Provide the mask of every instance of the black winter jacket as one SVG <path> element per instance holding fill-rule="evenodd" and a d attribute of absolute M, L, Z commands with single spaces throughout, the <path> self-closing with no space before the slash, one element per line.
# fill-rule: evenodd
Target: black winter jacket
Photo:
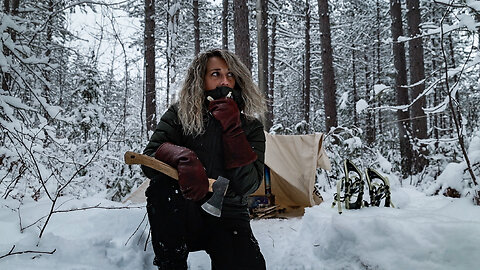
<path fill-rule="evenodd" d="M 251 146 L 259 158 L 254 162 L 242 167 L 225 170 L 224 165 L 222 135 L 222 129 L 219 122 L 209 113 L 205 113 L 204 117 L 205 131 L 202 135 L 195 136 L 185 135 L 180 121 L 178 118 L 178 105 L 174 104 L 163 115 L 143 153 L 153 157 L 158 147 L 164 142 L 168 142 L 188 148 L 195 152 L 205 168 L 209 178 L 215 179 L 222 176 L 230 180 L 229 186 L 223 202 L 222 218 L 237 218 L 248 220 L 249 216 L 247 206 L 247 196 L 257 190 L 260 185 L 263 178 L 265 145 L 265 137 L 262 124 L 258 119 L 248 120 L 242 113 L 241 116 L 242 127 Z M 157 176 L 161 173 L 142 165 L 142 169 L 147 177 L 151 179 L 155 177 L 168 178 L 168 175 Z"/>

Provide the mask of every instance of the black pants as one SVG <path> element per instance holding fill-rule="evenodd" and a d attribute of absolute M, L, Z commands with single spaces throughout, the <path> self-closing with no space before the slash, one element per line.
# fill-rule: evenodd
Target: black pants
<path fill-rule="evenodd" d="M 249 220 L 218 218 L 205 213 L 200 207 L 202 202 L 194 202 L 184 199 L 175 180 L 157 178 L 152 180 L 146 192 L 147 200 L 147 210 L 151 228 L 152 244 L 155 255 L 154 264 L 165 269 L 187 269 L 186 261 L 190 251 L 206 250 L 211 259 L 212 269 L 216 270 L 231 269 L 266 269 L 265 262 L 257 241 L 252 232 Z"/>

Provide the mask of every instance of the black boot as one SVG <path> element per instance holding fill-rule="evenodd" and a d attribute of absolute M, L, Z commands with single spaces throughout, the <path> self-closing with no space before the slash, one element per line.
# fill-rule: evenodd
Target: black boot
<path fill-rule="evenodd" d="M 164 247 L 164 246 L 160 244 L 161 249 L 154 252 L 157 254 L 154 259 L 153 264 L 157 266 L 159 270 L 187 270 L 188 268 L 187 264 L 188 252 L 186 245 L 181 246 L 180 248 L 172 249 L 168 249 Z"/>
<path fill-rule="evenodd" d="M 187 263 L 186 261 L 182 262 L 158 262 L 155 257 L 153 264 L 157 266 L 158 268 L 158 270 L 187 270 L 188 268 Z"/>

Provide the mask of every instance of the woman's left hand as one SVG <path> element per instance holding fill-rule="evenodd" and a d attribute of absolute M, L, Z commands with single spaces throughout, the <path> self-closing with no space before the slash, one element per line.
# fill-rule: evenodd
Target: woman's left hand
<path fill-rule="evenodd" d="M 233 99 L 226 97 L 210 101 L 209 106 L 209 110 L 212 114 L 220 123 L 224 132 L 222 134 L 225 163 L 226 168 L 228 169 L 240 167 L 254 162 L 257 158 L 257 154 L 252 149 L 241 126 L 240 113 L 237 104 Z"/>
<path fill-rule="evenodd" d="M 232 98 L 225 97 L 210 101 L 208 109 L 212 114 L 220 123 L 224 132 L 231 131 L 241 126 L 240 116 L 240 112 L 236 103 Z"/>

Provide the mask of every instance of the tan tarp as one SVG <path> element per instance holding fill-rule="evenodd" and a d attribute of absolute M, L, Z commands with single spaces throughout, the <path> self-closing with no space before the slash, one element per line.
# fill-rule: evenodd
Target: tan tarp
<path fill-rule="evenodd" d="M 315 205 L 320 203 L 321 199 L 314 194 L 314 189 L 316 169 L 319 168 L 330 170 L 331 165 L 323 147 L 323 134 L 320 133 L 308 135 L 272 135 L 265 132 L 266 140 L 265 164 L 270 168 L 271 176 L 271 185 L 272 192 L 275 196 L 275 203 L 281 207 L 292 208 L 302 208 Z M 145 202 L 145 190 L 149 183 L 148 179 L 124 201 L 135 203 L 141 203 Z M 265 190 L 263 183 L 254 195 L 263 195 Z"/>
<path fill-rule="evenodd" d="M 271 189 L 272 193 L 275 197 L 275 202 L 280 208 L 295 209 L 301 208 L 303 214 L 303 208 L 321 203 L 321 198 L 314 193 L 315 177 L 317 168 L 322 168 L 328 170 L 332 168 L 323 146 L 323 141 L 324 135 L 320 133 L 308 135 L 273 135 L 266 133 L 266 142 L 265 164 L 270 168 L 271 180 Z M 254 195 L 261 195 L 265 194 L 264 183 Z"/>

